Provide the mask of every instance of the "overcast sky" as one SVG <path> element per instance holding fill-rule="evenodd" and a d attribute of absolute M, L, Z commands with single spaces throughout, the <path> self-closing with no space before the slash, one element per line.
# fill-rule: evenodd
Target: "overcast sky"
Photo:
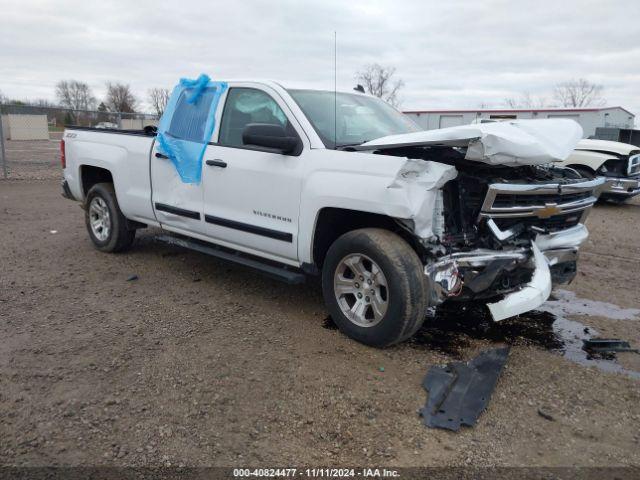
<path fill-rule="evenodd" d="M 640 1 L 543 0 L 533 1 L 506 0 L 390 1 L 329 0 L 309 1 L 248 0 L 223 2 L 209 1 L 68 1 L 0 0 L 0 91 L 13 98 L 54 98 L 54 85 L 63 78 L 86 81 L 99 99 L 103 94 L 106 80 L 130 83 L 137 96 L 143 101 L 150 86 L 172 87 L 180 76 L 195 77 L 203 71 L 215 79 L 242 78 L 268 78 L 328 89 L 333 88 L 333 31 L 338 31 L 338 89 L 352 89 L 355 72 L 365 64 L 375 62 L 395 67 L 406 85 L 400 94 L 404 110 L 444 108 L 477 108 L 482 104 L 501 107 L 505 97 L 516 97 L 526 91 L 551 101 L 554 83 L 580 77 L 604 85 L 607 105 L 621 105 L 640 115 Z"/>

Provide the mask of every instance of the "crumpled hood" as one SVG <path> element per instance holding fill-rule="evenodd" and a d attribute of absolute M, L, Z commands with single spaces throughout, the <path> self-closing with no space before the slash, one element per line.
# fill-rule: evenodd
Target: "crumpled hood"
<path fill-rule="evenodd" d="M 355 150 L 373 150 L 415 146 L 446 146 L 467 148 L 465 159 L 495 165 L 538 165 L 563 160 L 569 156 L 582 137 L 583 131 L 579 124 L 569 119 L 542 119 L 540 120 L 518 120 L 467 125 L 382 137 L 357 146 Z"/>

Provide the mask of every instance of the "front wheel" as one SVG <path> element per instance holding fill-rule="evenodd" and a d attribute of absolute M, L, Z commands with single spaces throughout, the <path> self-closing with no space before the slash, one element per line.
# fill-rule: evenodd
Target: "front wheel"
<path fill-rule="evenodd" d="M 135 230 L 129 228 L 126 219 L 120 210 L 113 185 L 109 183 L 98 183 L 91 188 L 87 194 L 85 205 L 85 222 L 90 238 L 98 250 L 106 252 L 119 252 L 128 249 L 133 243 L 135 236 Z"/>
<path fill-rule="evenodd" d="M 370 228 L 351 231 L 338 238 L 330 248 L 325 259 L 322 275 L 323 295 L 331 315 L 340 330 L 350 337 L 364 344 L 379 347 L 385 347 L 405 340 L 414 334 L 423 323 L 428 305 L 427 286 L 422 264 L 416 253 L 401 237 L 387 230 Z"/>

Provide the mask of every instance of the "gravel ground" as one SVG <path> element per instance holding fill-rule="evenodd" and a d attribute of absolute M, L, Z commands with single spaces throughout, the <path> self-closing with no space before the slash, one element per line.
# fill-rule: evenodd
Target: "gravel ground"
<path fill-rule="evenodd" d="M 347 465 L 430 466 L 468 465 L 489 466 L 587 466 L 640 465 L 640 382 L 634 378 L 576 364 L 527 335 L 510 337 L 511 355 L 491 401 L 475 427 L 455 433 L 424 428 L 416 412 L 427 397 L 420 384 L 429 366 L 474 357 L 481 349 L 502 345 L 501 339 L 462 330 L 435 339 L 427 326 L 416 340 L 383 351 L 365 347 L 324 326 L 326 315 L 317 282 L 291 287 L 212 258 L 156 243 L 154 230 L 141 231 L 134 248 L 126 254 L 108 255 L 94 250 L 84 229 L 83 214 L 77 204 L 61 198 L 57 174 L 24 167 L 20 179 L 0 183 L 0 465 L 234 466 Z M 582 298 L 614 303 L 625 308 L 639 307 L 640 231 L 636 228 L 640 202 L 625 206 L 597 206 L 587 222 L 592 234 L 584 250 L 577 280 L 568 288 Z M 614 320 L 599 316 L 573 317 L 605 336 L 618 336 L 640 345 L 640 321 Z M 618 354 L 618 362 L 627 369 L 640 370 L 637 354 Z M 542 418 L 540 409 L 553 419 Z"/>
<path fill-rule="evenodd" d="M 13 141 L 9 140 L 5 141 L 5 152 L 7 159 L 8 178 L 11 180 L 20 179 L 36 180 L 49 179 L 60 179 L 60 145 L 61 133 L 52 133 L 52 140 L 20 141 Z M 0 170 L 0 179 L 2 174 Z"/>

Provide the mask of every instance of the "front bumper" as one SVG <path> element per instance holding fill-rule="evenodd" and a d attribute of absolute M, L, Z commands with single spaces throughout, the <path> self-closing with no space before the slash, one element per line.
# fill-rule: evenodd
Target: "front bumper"
<path fill-rule="evenodd" d="M 497 302 L 487 304 L 495 322 L 517 315 L 521 314 L 536 308 L 544 303 L 548 298 L 552 289 L 552 283 L 551 274 L 547 258 L 540 251 L 535 242 L 532 245 L 533 260 L 535 269 L 530 282 L 523 286 L 520 290 L 507 295 L 501 300 Z"/>
<path fill-rule="evenodd" d="M 529 248 L 520 248 L 502 251 L 483 249 L 455 253 L 445 256 L 438 261 L 425 267 L 425 274 L 430 284 L 430 305 L 437 305 L 460 294 L 465 285 L 472 290 L 494 287 L 500 272 L 528 269 L 533 272 L 528 282 L 505 294 L 502 300 L 488 305 L 493 317 L 497 321 L 524 313 L 537 307 L 546 301 L 550 294 L 553 284 L 552 270 L 562 265 L 575 265 L 578 255 L 578 249 L 588 236 L 588 231 L 582 223 L 562 231 L 538 235 Z M 469 281 L 464 276 L 462 272 L 476 269 L 482 271 Z"/>
<path fill-rule="evenodd" d="M 601 196 L 604 198 L 630 198 L 640 194 L 640 178 L 633 178 L 623 177 L 615 178 L 605 177 L 606 181 Z"/>

